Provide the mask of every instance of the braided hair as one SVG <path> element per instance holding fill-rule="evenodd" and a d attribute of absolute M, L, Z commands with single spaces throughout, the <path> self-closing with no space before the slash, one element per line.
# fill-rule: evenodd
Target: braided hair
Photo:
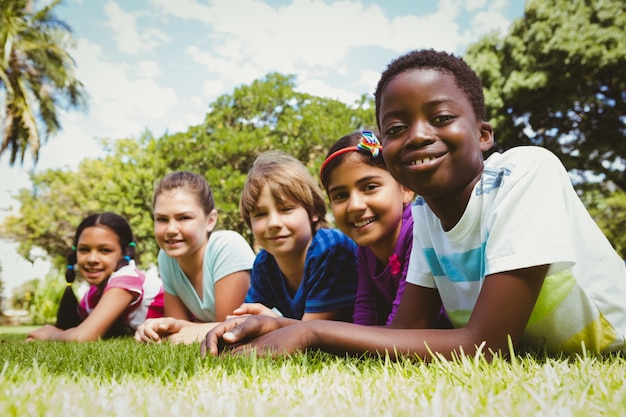
<path fill-rule="evenodd" d="M 75 266 L 77 262 L 76 246 L 83 231 L 87 228 L 97 226 L 104 226 L 110 229 L 118 236 L 120 246 L 125 256 L 117 263 L 116 270 L 128 265 L 131 260 L 135 259 L 136 255 L 136 246 L 130 225 L 122 216 L 112 212 L 104 212 L 90 215 L 84 219 L 77 228 L 74 236 L 72 248 L 66 257 L 67 261 L 65 276 L 67 284 L 60 302 L 59 308 L 57 312 L 57 320 L 55 326 L 64 330 L 78 326 L 84 319 L 79 316 L 78 311 L 78 301 L 72 288 L 72 284 L 76 277 Z M 129 330 L 124 322 L 124 318 L 120 316 L 108 331 L 104 337 L 114 337 L 129 334 Z"/>

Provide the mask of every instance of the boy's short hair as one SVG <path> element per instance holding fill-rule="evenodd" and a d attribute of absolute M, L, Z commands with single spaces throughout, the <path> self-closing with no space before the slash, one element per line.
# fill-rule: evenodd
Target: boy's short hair
<path fill-rule="evenodd" d="M 317 182 L 302 163 L 294 157 L 282 151 L 268 151 L 258 156 L 249 171 L 243 190 L 239 205 L 240 215 L 247 225 L 251 228 L 250 214 L 255 211 L 264 186 L 268 186 L 270 193 L 277 202 L 282 203 L 288 200 L 298 203 L 306 210 L 311 221 L 313 231 L 323 227 L 329 227 L 326 219 L 327 207 L 323 194 Z M 313 222 L 313 216 L 318 216 L 319 221 Z"/>
<path fill-rule="evenodd" d="M 486 117 L 486 110 L 484 100 L 484 96 L 480 79 L 474 70 L 461 58 L 448 53 L 431 49 L 424 49 L 409 52 L 392 61 L 387 68 L 382 74 L 377 86 L 375 93 L 375 105 L 377 125 L 380 127 L 379 115 L 381 96 L 384 90 L 391 81 L 398 75 L 406 71 L 424 69 L 431 69 L 449 74 L 454 78 L 457 85 L 465 94 L 471 103 L 477 119 L 485 121 Z"/>

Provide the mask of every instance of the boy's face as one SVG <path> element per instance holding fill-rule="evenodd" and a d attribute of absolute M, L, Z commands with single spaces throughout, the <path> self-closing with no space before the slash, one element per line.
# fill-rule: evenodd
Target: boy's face
<path fill-rule="evenodd" d="M 417 69 L 403 72 L 395 76 L 382 92 L 379 114 L 384 159 L 391 174 L 402 184 L 428 200 L 452 197 L 454 201 L 461 195 L 468 196 L 483 170 L 483 152 L 493 145 L 492 127 L 486 122 L 478 121 L 469 99 L 457 85 L 452 75 L 431 69 Z"/>
<path fill-rule="evenodd" d="M 308 213 L 304 207 L 295 201 L 285 201 L 281 203 L 274 199 L 267 185 L 264 185 L 255 211 L 250 213 L 251 228 L 257 242 L 260 246 L 277 258 L 284 258 L 292 261 L 302 259 L 312 238 L 313 233 L 311 223 L 318 221 L 317 215 L 310 219 Z"/>

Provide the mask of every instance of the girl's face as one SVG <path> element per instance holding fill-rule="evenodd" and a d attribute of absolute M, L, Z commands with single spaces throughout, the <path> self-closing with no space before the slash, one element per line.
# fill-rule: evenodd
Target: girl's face
<path fill-rule="evenodd" d="M 466 199 L 483 171 L 483 152 L 493 145 L 492 129 L 488 123 L 478 120 L 467 96 L 457 85 L 452 75 L 431 69 L 414 69 L 396 75 L 382 91 L 379 113 L 384 158 L 391 174 L 401 183 L 429 201 L 440 199 L 443 206 L 459 198 Z"/>
<path fill-rule="evenodd" d="M 195 199 L 193 194 L 183 189 L 175 189 L 162 192 L 156 197 L 154 209 L 154 229 L 155 237 L 160 248 L 169 256 L 179 261 L 196 257 L 203 257 L 205 245 L 208 241 L 208 234 L 214 229 L 217 219 L 217 213 L 214 209 L 209 215 L 205 214 L 199 202 Z"/>
<path fill-rule="evenodd" d="M 393 254 L 400 231 L 404 208 L 411 200 L 413 193 L 397 183 L 388 171 L 365 163 L 362 156 L 356 152 L 352 152 L 344 156 L 343 160 L 330 173 L 327 187 L 331 208 L 337 225 L 342 231 L 359 245 L 369 247 L 381 262 L 386 263 L 389 256 Z"/>
<path fill-rule="evenodd" d="M 250 213 L 250 219 L 252 231 L 258 244 L 277 258 L 286 258 L 290 260 L 296 259 L 306 252 L 312 239 L 312 228 L 311 223 L 319 220 L 316 216 L 310 220 L 308 213 L 304 207 L 295 201 L 284 201 L 282 205 L 274 199 L 267 186 L 264 186 L 257 202 L 256 210 Z"/>
<path fill-rule="evenodd" d="M 77 264 L 80 275 L 91 285 L 98 286 L 107 280 L 116 269 L 118 263 L 123 257 L 118 235 L 113 230 L 105 226 L 100 225 L 85 228 L 81 233 L 76 246 Z"/>

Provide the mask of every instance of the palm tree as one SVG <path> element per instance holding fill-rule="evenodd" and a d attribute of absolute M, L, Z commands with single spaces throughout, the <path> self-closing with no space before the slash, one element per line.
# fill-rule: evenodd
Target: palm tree
<path fill-rule="evenodd" d="M 62 1 L 54 0 L 39 10 L 34 9 L 32 0 L 0 0 L 0 103 L 3 107 L 0 118 L 2 129 L 2 142 L 0 148 L 0 156 L 6 151 L 10 151 L 10 164 L 13 165 L 18 158 L 23 163 L 26 150 L 30 148 L 34 161 L 38 160 L 40 145 L 46 142 L 49 136 L 60 129 L 58 114 L 59 109 L 79 108 L 85 105 L 86 97 L 82 83 L 74 77 L 75 62 L 65 48 L 73 45 L 71 30 L 68 26 L 53 15 L 52 9 Z"/>

